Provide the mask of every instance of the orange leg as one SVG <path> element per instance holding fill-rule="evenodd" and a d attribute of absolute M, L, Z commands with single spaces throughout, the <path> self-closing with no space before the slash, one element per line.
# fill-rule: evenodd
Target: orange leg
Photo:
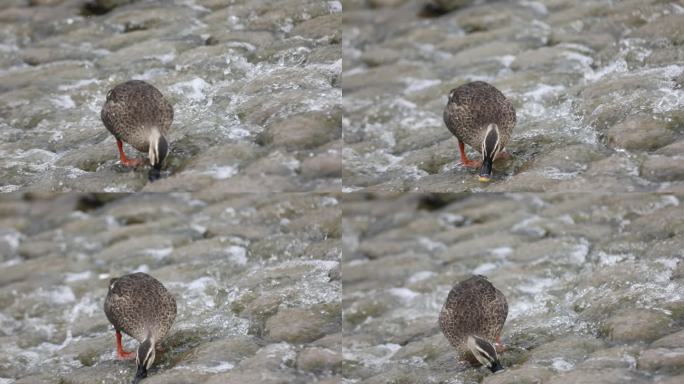
<path fill-rule="evenodd" d="M 133 158 L 131 159 L 127 158 L 123 150 L 123 143 L 122 141 L 117 139 L 117 144 L 120 157 L 120 162 L 125 166 L 130 167 L 134 167 L 139 165 L 143 163 L 145 159 L 141 158 Z"/>
<path fill-rule="evenodd" d="M 459 148 L 460 152 L 461 162 L 462 163 L 464 167 L 471 168 L 478 168 L 481 166 L 482 162 L 477 160 L 469 160 L 465 152 L 465 148 L 464 143 L 459 140 L 458 141 Z"/>
<path fill-rule="evenodd" d="M 122 337 L 121 332 L 117 330 L 116 332 L 117 348 L 117 355 L 119 359 L 131 359 L 135 358 L 135 353 L 131 352 L 124 351 L 122 344 Z"/>

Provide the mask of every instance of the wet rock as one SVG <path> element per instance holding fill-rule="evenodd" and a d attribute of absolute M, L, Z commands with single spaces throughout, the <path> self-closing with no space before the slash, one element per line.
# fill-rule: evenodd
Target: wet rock
<path fill-rule="evenodd" d="M 666 122 L 653 119 L 652 117 L 642 115 L 631 117 L 613 126 L 606 131 L 605 136 L 608 145 L 615 148 L 622 148 L 633 151 L 651 151 L 670 144 L 675 139 L 675 133 L 671 130 L 667 128 Z"/>
<path fill-rule="evenodd" d="M 655 154 L 669 156 L 676 156 L 681 155 L 684 151 L 684 140 L 678 140 L 655 151 Z"/>
<path fill-rule="evenodd" d="M 676 332 L 663 337 L 655 341 L 651 345 L 651 347 L 656 348 L 680 348 L 684 347 L 684 330 Z"/>
<path fill-rule="evenodd" d="M 546 368 L 526 366 L 518 368 L 504 370 L 501 374 L 493 375 L 486 377 L 482 384 L 536 384 L 545 382 L 551 378 L 552 374 L 550 370 Z"/>
<path fill-rule="evenodd" d="M 203 365 L 210 369 L 225 363 L 236 365 L 241 361 L 255 354 L 260 348 L 258 341 L 251 337 L 245 336 L 236 336 L 226 340 L 218 340 L 203 344 L 193 350 L 191 356 L 183 360 L 185 364 L 193 365 L 191 364 Z"/>
<path fill-rule="evenodd" d="M 615 79 L 609 79 L 597 82 L 585 88 L 581 91 L 580 96 L 582 98 L 581 105 L 585 119 L 586 119 L 599 129 L 604 129 L 619 122 L 629 115 L 640 106 L 648 104 L 649 95 L 660 87 L 659 83 L 653 79 L 648 77 L 639 77 L 635 76 Z M 628 93 L 627 88 L 631 97 L 627 97 Z"/>
<path fill-rule="evenodd" d="M 431 8 L 441 12 L 448 12 L 463 8 L 476 3 L 476 1 L 472 0 L 428 0 L 428 4 L 429 4 Z"/>
<path fill-rule="evenodd" d="M 342 163 L 340 153 L 339 151 L 333 149 L 304 159 L 301 163 L 301 176 L 311 179 L 325 177 L 341 177 L 342 171 Z"/>
<path fill-rule="evenodd" d="M 632 342 L 637 341 L 650 342 L 662 336 L 668 332 L 670 320 L 668 316 L 660 312 L 633 309 L 629 311 L 619 313 L 608 320 L 604 326 L 604 333 L 612 340 L 622 342 Z"/>
<path fill-rule="evenodd" d="M 298 353 L 296 364 L 297 368 L 302 369 L 306 371 L 321 372 L 327 371 L 332 372 L 339 370 L 343 361 L 342 356 L 338 351 L 332 350 L 325 348 L 307 348 Z"/>
<path fill-rule="evenodd" d="M 591 57 L 586 56 L 580 53 L 559 47 L 544 47 L 521 53 L 511 64 L 511 68 L 515 70 L 527 70 L 548 71 L 553 70 L 559 72 L 570 72 L 574 70 L 578 70 L 583 67 L 585 62 L 590 63 L 593 61 Z M 576 60 L 568 60 L 568 57 L 578 58 Z"/>
<path fill-rule="evenodd" d="M 680 27 L 684 20 L 684 16 L 677 14 L 673 14 L 654 19 L 642 27 L 637 29 L 630 34 L 631 37 L 636 37 L 655 40 L 665 40 L 676 46 L 684 44 L 684 33 Z"/>
<path fill-rule="evenodd" d="M 300 35 L 306 38 L 316 40 L 325 38 L 332 42 L 340 39 L 341 31 L 338 27 L 342 24 L 342 19 L 339 13 L 328 15 L 326 15 L 307 20 L 297 25 L 292 31 L 292 35 Z"/>
<path fill-rule="evenodd" d="M 636 364 L 636 357 L 639 352 L 638 348 L 633 346 L 617 346 L 611 348 L 597 351 L 593 353 L 585 360 L 578 365 L 579 369 L 596 370 L 619 369 L 633 369 Z"/>
<path fill-rule="evenodd" d="M 636 373 L 631 370 L 623 369 L 610 369 L 612 370 L 590 371 L 573 371 L 552 378 L 547 382 L 553 384 L 558 384 L 562 383 L 567 384 L 615 384 L 627 382 L 641 384 L 649 382 Z"/>
<path fill-rule="evenodd" d="M 98 15 L 106 13 L 112 10 L 117 7 L 132 3 L 137 0 L 88 0 L 84 5 L 84 12 L 87 14 L 94 14 Z"/>
<path fill-rule="evenodd" d="M 48 255 L 54 252 L 58 251 L 55 246 L 54 242 L 50 241 L 35 241 L 31 242 L 23 243 L 18 247 L 18 253 L 23 257 L 31 259 L 32 258 L 37 258 Z"/>
<path fill-rule="evenodd" d="M 134 64 L 140 67 L 141 69 L 153 65 L 165 64 L 172 60 L 187 47 L 177 43 L 161 41 L 155 39 L 151 39 L 136 44 L 127 46 L 105 56 L 96 61 L 98 65 L 105 68 L 124 67 L 134 69 Z"/>
<path fill-rule="evenodd" d="M 266 321 L 265 334 L 269 339 L 280 341 L 286 341 L 292 343 L 301 343 L 310 342 L 318 339 L 332 330 L 339 329 L 340 325 L 339 313 L 339 307 L 331 306 L 314 306 L 307 309 L 293 308 L 289 308 L 279 309 L 277 313 Z"/>
<path fill-rule="evenodd" d="M 54 375 L 42 374 L 37 375 L 31 375 L 23 377 L 14 382 L 20 384 L 58 384 L 62 382 L 60 378 L 54 376 Z"/>
<path fill-rule="evenodd" d="M 28 64 L 33 66 L 57 61 L 68 60 L 91 60 L 96 57 L 95 53 L 81 50 L 65 48 L 29 48 L 21 51 L 20 56 L 23 61 Z"/>
<path fill-rule="evenodd" d="M 655 181 L 675 181 L 684 179 L 684 165 L 676 157 L 656 156 L 649 156 L 642 164 L 639 171 L 641 176 L 648 180 Z"/>
<path fill-rule="evenodd" d="M 162 384 L 166 383 L 173 384 L 184 384 L 203 383 L 207 381 L 212 375 L 204 373 L 180 371 L 180 372 L 172 371 L 174 372 L 164 371 L 159 371 L 149 374 L 145 381 L 145 382 L 152 384 Z"/>
<path fill-rule="evenodd" d="M 396 7 L 401 5 L 407 2 L 407 0 L 368 0 L 368 3 L 372 6 L 377 8 L 390 7 Z"/>
<path fill-rule="evenodd" d="M 182 25 L 190 23 L 191 14 L 189 8 L 181 7 L 165 6 L 167 7 L 150 7 L 118 11 L 107 18 L 107 23 L 122 32 L 126 33 L 134 31 L 152 29 L 174 25 Z"/>
<path fill-rule="evenodd" d="M 533 350 L 529 360 L 538 363 L 546 361 L 550 361 L 559 356 L 563 356 L 563 359 L 576 362 L 582 360 L 587 355 L 603 347 L 603 343 L 599 340 L 587 337 L 568 336 L 568 337 L 558 339 L 543 345 Z"/>
<path fill-rule="evenodd" d="M 41 82 L 41 88 L 53 88 L 58 84 L 74 82 L 84 78 L 89 78 L 93 76 L 93 71 L 91 67 L 83 63 L 75 61 L 63 61 L 41 66 L 26 68 L 22 68 L 0 74 L 0 91 L 4 92 L 32 85 L 38 78 Z"/>
<path fill-rule="evenodd" d="M 340 138 L 341 132 L 341 116 L 340 111 L 324 113 L 311 113 L 292 117 L 284 121 L 274 122 L 266 129 L 257 141 L 263 145 L 283 146 L 288 149 L 301 148 L 313 148 L 332 140 Z"/>
<path fill-rule="evenodd" d="M 684 348 L 676 348 L 672 349 L 664 348 L 648 349 L 641 353 L 638 358 L 637 367 L 644 370 L 651 371 L 664 371 L 674 373 L 682 373 L 684 370 Z"/>

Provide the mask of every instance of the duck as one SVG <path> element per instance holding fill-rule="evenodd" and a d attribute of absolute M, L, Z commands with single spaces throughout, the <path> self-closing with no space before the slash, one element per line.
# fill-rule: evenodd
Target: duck
<path fill-rule="evenodd" d="M 156 348 L 167 334 L 175 320 L 177 312 L 176 300 L 160 281 L 145 273 L 138 272 L 110 279 L 108 292 L 104 304 L 104 311 L 108 320 L 114 327 L 116 332 L 117 354 L 120 359 L 132 359 L 134 354 L 130 352 L 124 351 L 122 344 L 122 332 L 134 338 L 140 343 L 135 354 L 137 370 L 132 384 L 136 384 L 146 376 L 148 371 L 154 363 Z"/>
<path fill-rule="evenodd" d="M 456 137 L 459 147 L 461 162 L 466 168 L 480 168 L 479 181 L 484 182 L 491 182 L 493 161 L 497 159 L 511 156 L 505 150 L 516 122 L 516 112 L 511 101 L 506 98 L 503 93 L 491 84 L 481 81 L 474 81 L 459 86 L 450 91 L 443 115 L 444 121 L 449 131 Z M 465 143 L 482 154 L 482 161 L 470 160 L 465 153 Z"/>
<path fill-rule="evenodd" d="M 442 332 L 451 345 L 456 348 L 460 359 L 468 362 L 475 366 L 484 366 L 488 368 L 494 373 L 503 369 L 496 352 L 504 350 L 500 338 L 500 336 L 508 313 L 508 305 L 504 294 L 490 283 L 486 277 L 481 275 L 475 275 L 454 285 L 450 291 L 439 315 L 439 325 Z"/>
<path fill-rule="evenodd" d="M 128 167 L 135 167 L 145 162 L 143 158 L 127 158 L 123 149 L 123 142 L 127 143 L 139 151 L 149 153 L 149 161 L 152 167 L 149 172 L 148 179 L 154 181 L 160 178 L 162 165 L 168 153 L 168 143 L 166 136 L 173 120 L 174 112 L 172 105 L 167 101 L 159 90 L 149 83 L 139 80 L 129 80 L 116 86 L 108 91 L 105 102 L 101 111 L 101 118 L 107 130 L 116 138 L 121 164 Z"/>

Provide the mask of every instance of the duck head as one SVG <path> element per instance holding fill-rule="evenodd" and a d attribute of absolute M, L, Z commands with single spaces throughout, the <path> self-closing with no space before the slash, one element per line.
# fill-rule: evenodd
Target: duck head
<path fill-rule="evenodd" d="M 149 158 L 152 168 L 149 173 L 148 178 L 150 181 L 154 181 L 160 178 L 161 167 L 168 153 L 168 144 L 164 136 L 160 133 L 158 129 L 152 129 L 149 138 Z"/>
<path fill-rule="evenodd" d="M 154 343 L 152 339 L 148 337 L 144 342 L 140 344 L 137 351 L 136 358 L 137 371 L 135 376 L 131 384 L 136 384 L 140 382 L 143 378 L 147 377 L 147 372 L 151 367 L 154 362 L 155 358 L 155 347 Z"/>
<path fill-rule="evenodd" d="M 467 341 L 467 346 L 478 362 L 490 369 L 494 373 L 500 370 L 504 370 L 497 356 L 496 350 L 492 344 L 483 338 L 476 336 L 468 336 Z"/>
<path fill-rule="evenodd" d="M 487 182 L 491 180 L 493 160 L 499 152 L 503 149 L 500 140 L 500 133 L 498 125 L 492 123 L 487 126 L 482 144 L 481 152 L 483 157 L 482 164 L 479 175 L 479 181 L 483 182 Z"/>

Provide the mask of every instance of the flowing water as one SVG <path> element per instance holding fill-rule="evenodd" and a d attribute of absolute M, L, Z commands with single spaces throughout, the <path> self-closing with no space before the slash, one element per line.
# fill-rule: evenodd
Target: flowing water
<path fill-rule="evenodd" d="M 439 1 L 448 5 L 476 3 L 433 18 L 419 17 L 428 0 L 377 1 L 370 7 L 359 1 L 344 1 L 343 46 L 344 69 L 343 124 L 345 146 L 343 152 L 344 190 L 459 192 L 464 191 L 606 191 L 681 190 L 684 178 L 682 165 L 684 122 L 684 48 L 683 41 L 684 7 L 680 2 L 650 0 L 618 1 L 526 1 Z M 474 172 L 461 167 L 455 138 L 447 130 L 441 117 L 450 89 L 474 80 L 488 81 L 500 89 L 513 103 L 517 111 L 517 123 L 508 147 L 514 158 L 495 163 L 496 182 L 486 185 L 478 182 Z M 468 148 L 471 159 L 479 155 Z"/>
<path fill-rule="evenodd" d="M 684 261 L 684 209 L 681 196 L 648 194 L 613 196 L 589 194 L 522 195 L 518 194 L 474 195 L 352 195 L 345 195 L 343 206 L 343 353 L 347 383 L 511 383 L 676 383 L 684 377 Z M 458 362 L 455 350 L 441 333 L 436 320 L 451 286 L 473 274 L 484 275 L 506 295 L 510 311 L 501 337 L 507 348 L 500 356 L 506 370 L 493 375 L 486 369 L 472 369 Z"/>
<path fill-rule="evenodd" d="M 125 3 L 104 14 L 90 14 L 82 0 L 32 1 L 49 5 L 28 6 L 26 0 L 7 0 L 0 11 L 0 191 L 105 191 L 109 192 L 191 190 L 211 188 L 234 191 L 299 191 L 340 189 L 341 90 L 339 84 L 341 70 L 340 25 L 341 5 L 338 1 L 290 0 L 281 2 L 176 0 L 99 1 L 103 3 Z M 174 106 L 175 114 L 169 137 L 171 147 L 164 180 L 148 185 L 145 170 L 132 171 L 119 165 L 115 140 L 99 119 L 107 90 L 128 79 L 142 79 L 156 86 Z M 126 148 L 130 157 L 140 155 L 131 147 Z"/>
<path fill-rule="evenodd" d="M 161 281 L 176 298 L 179 314 L 145 383 L 287 383 L 333 382 L 342 360 L 338 345 L 341 328 L 340 235 L 340 209 L 337 196 L 316 194 L 249 197 L 238 195 L 223 197 L 155 194 L 82 196 L 66 195 L 27 197 L 12 195 L 0 198 L 0 383 L 129 383 L 135 373 L 135 361 L 117 361 L 114 332 L 102 310 L 110 278 L 137 271 L 147 272 Z M 124 335 L 125 349 L 134 350 L 138 343 Z"/>
<path fill-rule="evenodd" d="M 0 384 L 57 384 L 130 383 L 136 363 L 116 359 L 114 331 L 102 311 L 110 278 L 142 270 L 160 280 L 178 300 L 178 316 L 145 383 L 385 384 L 684 383 L 684 68 L 684 3 L 659 0 L 281 0 L 4 0 L 0 9 L 0 193 L 0 234 Z M 98 117 L 108 89 L 130 78 L 153 83 L 174 105 L 175 117 L 170 134 L 171 151 L 161 180 L 148 184 L 146 168 L 127 169 L 118 164 L 116 144 Z M 485 185 L 459 164 L 456 142 L 441 119 L 449 90 L 472 80 L 484 80 L 500 88 L 516 106 L 518 122 L 508 148 L 513 158 L 494 163 L 494 181 Z M 499 356 L 506 370 L 496 374 L 462 364 L 437 326 L 438 313 L 452 285 L 474 273 L 484 275 L 506 295 L 510 309 L 502 337 L 507 349 Z M 124 336 L 126 350 L 134 350 L 138 343 Z M 565 191 L 600 191 L 604 193 L 569 194 Z"/>

